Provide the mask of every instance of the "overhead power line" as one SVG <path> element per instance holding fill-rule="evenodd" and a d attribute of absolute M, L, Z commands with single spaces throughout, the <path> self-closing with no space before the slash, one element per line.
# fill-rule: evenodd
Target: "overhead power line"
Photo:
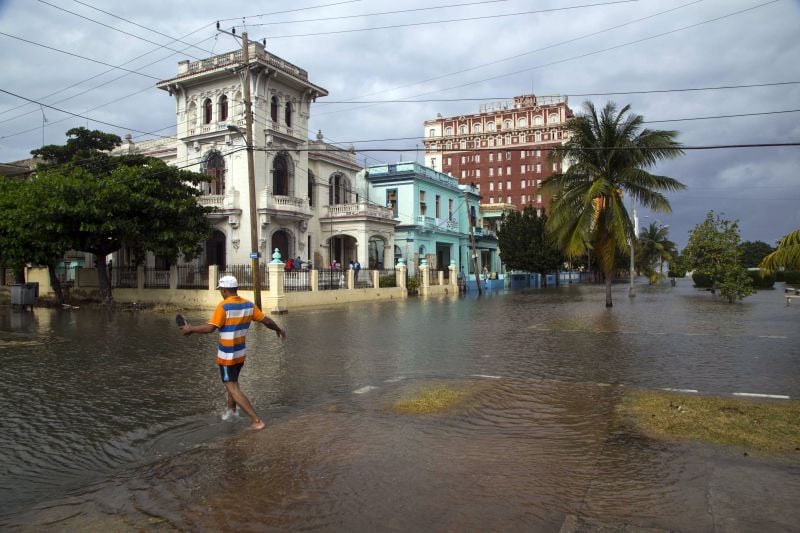
<path fill-rule="evenodd" d="M 380 30 L 422 26 L 449 23 L 501 18 L 525 15 L 564 11 L 592 7 L 599 7 L 636 2 L 639 0 L 615 0 L 611 2 L 587 4 L 555 8 L 543 9 L 503 14 L 488 15 L 444 20 L 419 22 L 364 28 L 357 28 L 351 29 L 288 35 L 270 36 L 269 39 L 278 39 L 328 35 Z"/>
<path fill-rule="evenodd" d="M 219 22 L 223 22 L 235 20 L 243 20 L 249 18 L 254 18 L 294 12 L 310 10 L 342 5 L 345 4 L 356 3 L 363 0 L 346 0 L 332 3 L 285 10 L 253 15 L 249 15 L 231 18 L 219 19 Z"/>
<path fill-rule="evenodd" d="M 114 65 L 78 54 L 36 42 L 17 36 L 2 32 L 0 32 L 1 35 L 44 48 L 53 51 L 102 65 L 127 72 L 159 81 L 159 78 L 154 76 L 119 66 Z"/>

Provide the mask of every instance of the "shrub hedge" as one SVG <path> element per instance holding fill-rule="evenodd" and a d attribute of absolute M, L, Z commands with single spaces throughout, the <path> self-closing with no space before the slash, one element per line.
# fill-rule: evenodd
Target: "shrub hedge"
<path fill-rule="evenodd" d="M 776 281 L 783 282 L 792 285 L 800 285 L 800 271 L 775 271 L 775 277 Z"/>
<path fill-rule="evenodd" d="M 712 285 L 711 278 L 696 271 L 692 275 L 692 279 L 696 288 L 710 288 Z"/>
<path fill-rule="evenodd" d="M 748 270 L 747 273 L 751 280 L 752 286 L 755 289 L 768 289 L 773 288 L 776 278 L 775 273 L 767 273 L 764 271 Z"/>

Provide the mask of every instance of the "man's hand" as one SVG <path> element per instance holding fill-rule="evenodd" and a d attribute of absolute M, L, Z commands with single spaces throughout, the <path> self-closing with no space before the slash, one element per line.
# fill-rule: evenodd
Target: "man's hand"
<path fill-rule="evenodd" d="M 187 336 L 192 334 L 193 332 L 193 328 L 191 325 L 187 324 L 180 328 L 182 335 Z"/>
<path fill-rule="evenodd" d="M 286 337 L 285 331 L 282 329 L 278 327 L 277 331 L 276 329 L 276 334 L 278 338 L 283 339 L 287 338 Z"/>

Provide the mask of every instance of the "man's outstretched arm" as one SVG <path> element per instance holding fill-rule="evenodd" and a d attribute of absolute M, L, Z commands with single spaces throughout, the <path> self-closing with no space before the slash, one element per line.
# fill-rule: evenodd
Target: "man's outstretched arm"
<path fill-rule="evenodd" d="M 214 332 L 218 328 L 215 325 L 208 323 L 200 325 L 195 326 L 187 324 L 180 328 L 182 335 L 189 335 L 193 333 L 206 334 Z"/>
<path fill-rule="evenodd" d="M 267 316 L 265 315 L 263 319 L 260 322 L 268 328 L 276 332 L 276 335 L 280 338 L 285 338 L 286 336 L 284 330 L 278 326 L 276 322 Z"/>

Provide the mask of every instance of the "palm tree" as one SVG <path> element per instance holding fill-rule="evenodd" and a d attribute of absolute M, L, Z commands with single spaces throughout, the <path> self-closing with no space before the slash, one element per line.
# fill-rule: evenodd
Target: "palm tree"
<path fill-rule="evenodd" d="M 779 267 L 784 267 L 800 269 L 800 228 L 788 234 L 782 238 L 775 251 L 763 258 L 759 266 L 769 271 L 774 270 Z"/>
<path fill-rule="evenodd" d="M 652 167 L 660 160 L 675 158 L 683 154 L 674 131 L 642 129 L 643 117 L 629 112 L 631 106 L 625 106 L 618 112 L 615 104 L 608 102 L 599 115 L 591 102 L 585 102 L 583 114 L 569 120 L 566 126 L 570 139 L 553 153 L 555 160 L 567 164 L 563 173 L 552 175 L 544 184 L 552 196 L 548 225 L 567 257 L 577 257 L 592 249 L 605 276 L 606 288 L 606 307 L 612 307 L 611 290 L 615 252 L 626 250 L 631 240 L 635 239 L 633 224 L 624 204 L 624 193 L 629 194 L 632 199 L 654 211 L 670 212 L 669 200 L 659 191 L 671 191 L 684 189 L 685 185 L 672 178 L 650 174 L 645 169 Z"/>
<path fill-rule="evenodd" d="M 637 254 L 639 257 L 640 264 L 644 267 L 652 281 L 654 277 L 654 267 L 656 262 L 660 264 L 659 273 L 663 277 L 663 265 L 665 261 L 670 261 L 677 252 L 676 246 L 674 242 L 668 239 L 668 227 L 654 222 L 641 231 L 638 239 Z"/>

